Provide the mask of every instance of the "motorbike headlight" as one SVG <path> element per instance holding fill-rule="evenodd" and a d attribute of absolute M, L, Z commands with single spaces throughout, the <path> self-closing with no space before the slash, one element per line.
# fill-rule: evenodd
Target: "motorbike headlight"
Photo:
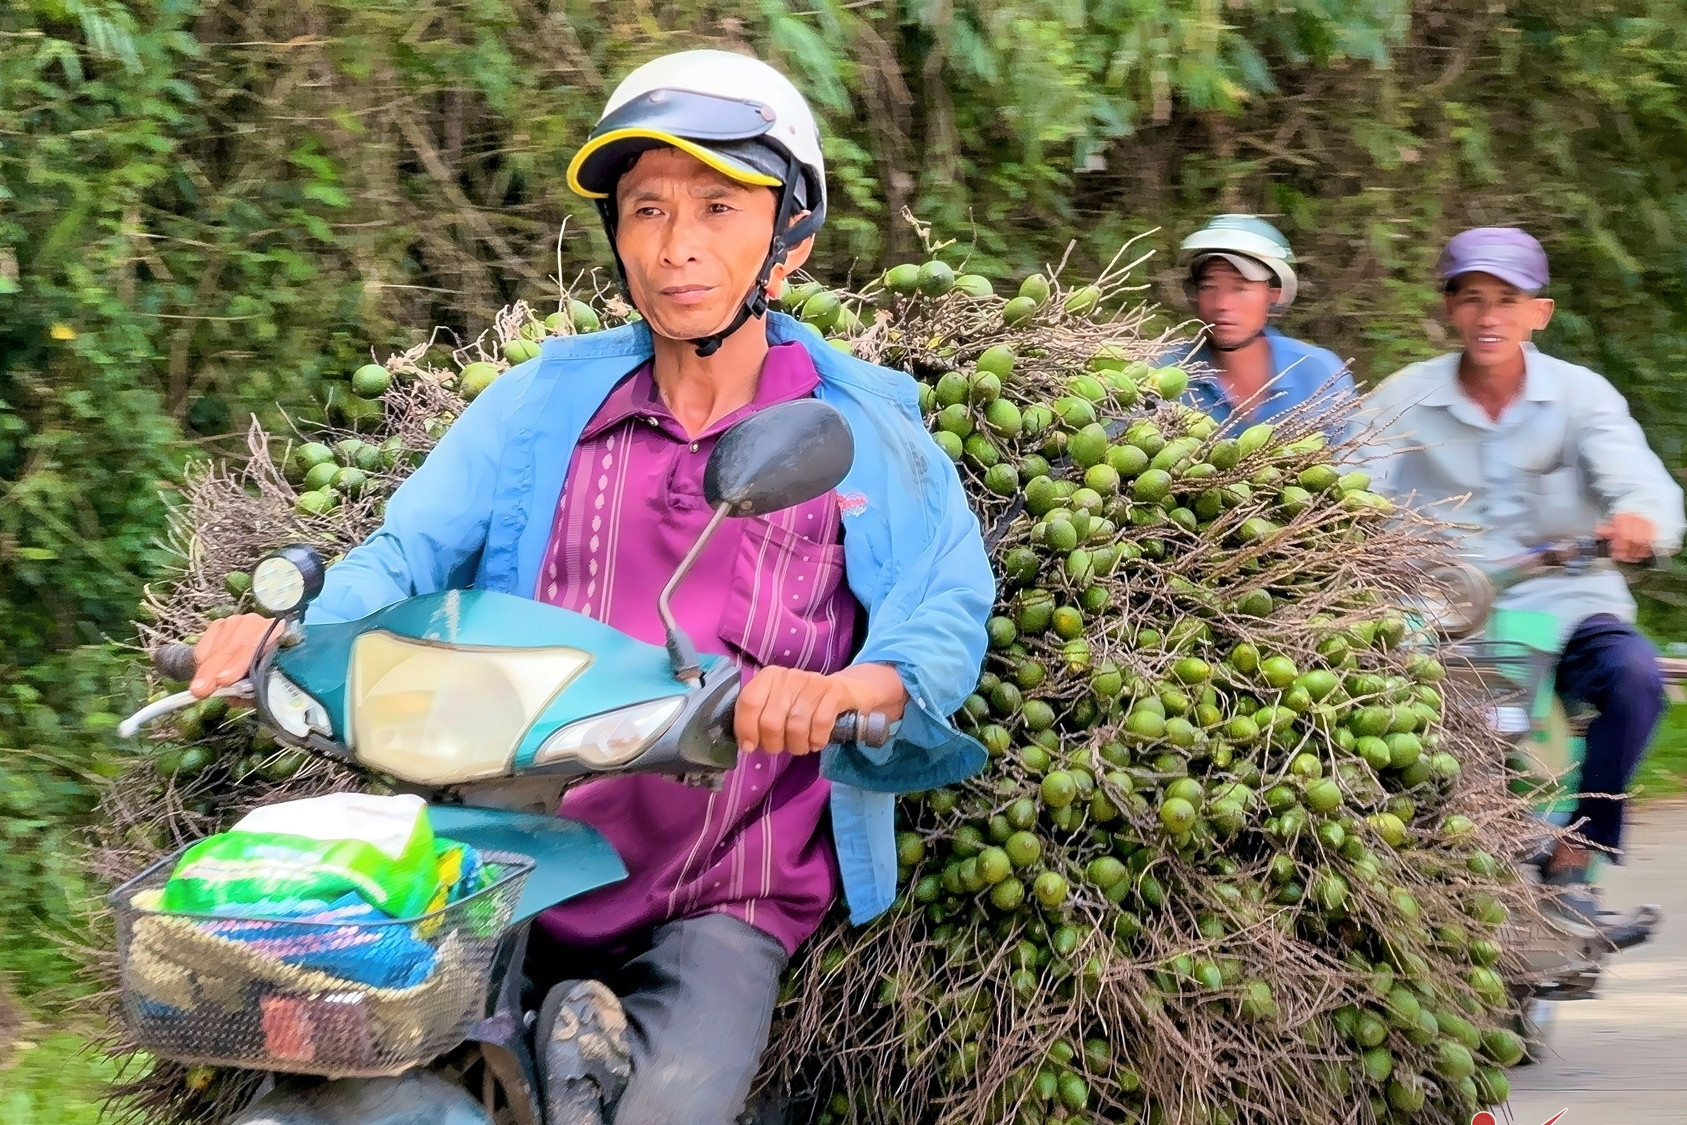
<path fill-rule="evenodd" d="M 1424 578 L 1416 597 L 1408 603 L 1424 623 L 1446 638 L 1459 639 L 1470 636 L 1482 628 L 1492 610 L 1494 590 L 1486 575 L 1473 564 L 1461 561 L 1441 560 L 1422 567 Z"/>
<path fill-rule="evenodd" d="M 551 735 L 540 748 L 535 757 L 536 765 L 565 760 L 576 760 L 598 769 L 611 769 L 629 762 L 652 741 L 662 735 L 683 708 L 684 696 L 677 696 L 666 699 L 639 704 L 572 723 Z"/>
<path fill-rule="evenodd" d="M 333 733 L 325 708 L 281 673 L 272 671 L 268 677 L 265 702 L 272 718 L 289 735 L 302 739 L 314 732 L 331 738 Z"/>
<path fill-rule="evenodd" d="M 421 643 L 376 632 L 363 634 L 354 644 L 348 693 L 351 714 L 352 746 L 358 761 L 405 780 L 421 784 L 452 784 L 507 775 L 524 733 L 555 696 L 592 663 L 589 654 L 572 648 L 504 649 L 451 647 Z"/>

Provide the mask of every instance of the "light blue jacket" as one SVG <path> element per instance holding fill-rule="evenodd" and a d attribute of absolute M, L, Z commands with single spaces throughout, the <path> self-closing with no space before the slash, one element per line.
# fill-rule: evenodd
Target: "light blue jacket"
<path fill-rule="evenodd" d="M 994 580 L 978 527 L 955 468 L 923 427 L 912 377 L 858 360 L 827 345 L 812 328 L 776 312 L 766 326 L 771 343 L 801 342 L 821 377 L 815 396 L 839 409 L 854 435 L 855 459 L 838 492 L 865 502 L 847 505 L 843 523 L 846 580 L 867 614 L 867 630 L 855 660 L 893 665 L 907 688 L 912 702 L 890 746 L 831 748 L 823 755 L 822 772 L 833 784 L 830 808 L 835 845 L 852 920 L 860 924 L 882 912 L 894 899 L 896 870 L 892 794 L 950 785 L 981 770 L 987 755 L 976 741 L 956 732 L 948 720 L 976 683 L 987 644 L 985 625 L 995 598 Z M 539 357 L 505 373 L 468 407 L 420 467 L 388 500 L 383 526 L 329 571 L 324 590 L 310 608 L 308 621 L 350 621 L 405 597 L 468 586 L 532 597 L 574 446 L 585 426 L 617 383 L 652 356 L 649 330 L 640 322 L 611 331 L 545 340 Z"/>

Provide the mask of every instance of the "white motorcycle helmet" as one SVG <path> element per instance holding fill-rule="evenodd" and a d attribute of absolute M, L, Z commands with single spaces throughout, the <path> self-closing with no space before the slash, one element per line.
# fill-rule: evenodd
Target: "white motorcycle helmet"
<path fill-rule="evenodd" d="M 736 181 L 779 191 L 774 234 L 761 273 L 734 321 L 721 333 L 695 341 L 700 356 L 714 354 L 724 338 L 767 310 L 766 289 L 773 268 L 785 260 L 789 249 L 816 233 L 824 222 L 827 200 L 824 163 L 818 126 L 809 104 L 787 77 L 759 59 L 720 50 L 691 50 L 661 57 L 636 69 L 616 87 L 593 131 L 571 162 L 566 176 L 571 190 L 596 202 L 613 250 L 616 236 L 615 184 L 643 151 L 674 146 Z M 625 288 L 625 271 L 616 252 L 616 263 Z"/>
<path fill-rule="evenodd" d="M 1294 254 L 1285 237 L 1270 223 L 1253 215 L 1228 214 L 1218 216 L 1184 240 L 1179 249 L 1179 263 L 1186 269 L 1185 286 L 1193 287 L 1204 264 L 1215 257 L 1224 259 L 1251 281 L 1271 281 L 1281 296 L 1271 304 L 1270 315 L 1280 315 L 1292 305 L 1298 292 L 1298 281 L 1293 268 Z"/>

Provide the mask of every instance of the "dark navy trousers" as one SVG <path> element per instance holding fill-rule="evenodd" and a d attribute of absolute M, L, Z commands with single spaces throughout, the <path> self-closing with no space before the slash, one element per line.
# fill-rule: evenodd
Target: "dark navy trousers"
<path fill-rule="evenodd" d="M 1595 846 L 1616 854 L 1621 846 L 1624 805 L 1623 798 L 1666 706 L 1657 650 L 1635 627 L 1605 613 L 1581 621 L 1562 653 L 1557 670 L 1556 688 L 1561 696 L 1586 703 L 1600 713 L 1588 728 L 1579 788 L 1585 795 L 1579 800 L 1572 823 L 1574 830 Z"/>

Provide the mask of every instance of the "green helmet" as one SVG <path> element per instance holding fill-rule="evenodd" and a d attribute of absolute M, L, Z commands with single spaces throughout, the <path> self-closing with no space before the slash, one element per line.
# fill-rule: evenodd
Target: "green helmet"
<path fill-rule="evenodd" d="M 1199 230 L 1184 239 L 1179 249 L 1179 263 L 1187 269 L 1186 284 L 1194 284 L 1203 264 L 1214 257 L 1223 258 L 1250 280 L 1270 281 L 1282 294 L 1270 307 L 1273 315 L 1283 313 L 1292 305 L 1298 290 L 1298 281 L 1293 268 L 1294 254 L 1287 240 L 1275 226 L 1257 216 L 1242 214 L 1224 214 L 1216 217 Z"/>

